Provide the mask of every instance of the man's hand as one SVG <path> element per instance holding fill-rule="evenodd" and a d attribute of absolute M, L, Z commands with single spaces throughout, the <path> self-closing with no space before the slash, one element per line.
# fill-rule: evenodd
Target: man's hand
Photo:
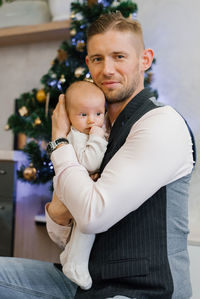
<path fill-rule="evenodd" d="M 90 130 L 89 135 L 94 134 L 99 136 L 103 138 L 105 134 L 105 132 L 103 128 L 97 126 L 93 126 Z"/>
<path fill-rule="evenodd" d="M 52 140 L 54 140 L 61 137 L 66 137 L 70 130 L 70 122 L 68 117 L 67 114 L 65 106 L 65 98 L 64 94 L 60 94 L 59 99 L 58 104 L 57 104 L 52 116 Z"/>
<path fill-rule="evenodd" d="M 53 221 L 60 225 L 61 225 L 65 226 L 69 224 L 70 220 L 73 218 L 71 214 L 64 204 L 59 200 L 55 192 L 54 191 L 52 200 L 47 206 L 47 210 L 50 217 Z"/>

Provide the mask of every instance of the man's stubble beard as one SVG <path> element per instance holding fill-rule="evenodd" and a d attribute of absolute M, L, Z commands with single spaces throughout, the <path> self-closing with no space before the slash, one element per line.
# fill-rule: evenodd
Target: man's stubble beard
<path fill-rule="evenodd" d="M 135 88 L 130 88 L 127 90 L 128 89 L 124 90 L 123 90 L 119 92 L 118 93 L 118 94 L 111 96 L 108 95 L 108 97 L 105 93 L 107 103 L 111 104 L 120 103 L 124 102 L 125 101 L 132 96 L 132 95 L 135 90 Z"/>
<path fill-rule="evenodd" d="M 112 104 L 125 102 L 127 100 L 134 94 L 137 89 L 139 85 L 140 80 L 139 71 L 136 76 L 130 85 L 131 86 L 125 87 L 127 88 L 122 88 L 122 90 L 119 90 L 115 95 L 115 91 L 113 95 L 111 93 L 110 97 L 108 92 L 108 96 L 105 92 L 105 95 L 107 103 Z"/>

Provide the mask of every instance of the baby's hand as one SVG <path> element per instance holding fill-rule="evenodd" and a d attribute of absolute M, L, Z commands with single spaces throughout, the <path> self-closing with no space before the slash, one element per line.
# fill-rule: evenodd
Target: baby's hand
<path fill-rule="evenodd" d="M 91 134 L 89 135 L 93 134 L 97 135 L 103 138 L 105 134 L 105 132 L 102 128 L 97 126 L 93 126 L 90 130 L 89 134 Z"/>
<path fill-rule="evenodd" d="M 91 179 L 96 182 L 97 181 L 99 177 L 99 173 L 93 173 L 95 174 L 90 174 Z"/>

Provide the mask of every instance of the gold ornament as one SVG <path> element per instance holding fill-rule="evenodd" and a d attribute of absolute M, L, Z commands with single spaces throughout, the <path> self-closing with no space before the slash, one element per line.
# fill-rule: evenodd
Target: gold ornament
<path fill-rule="evenodd" d="M 85 48 L 85 41 L 78 41 L 76 45 L 76 50 L 80 52 L 83 52 Z"/>
<path fill-rule="evenodd" d="M 40 118 L 38 116 L 34 121 L 34 126 L 37 126 L 41 124 L 42 122 Z"/>
<path fill-rule="evenodd" d="M 71 21 L 74 20 L 75 20 L 75 13 L 73 11 L 70 17 Z"/>
<path fill-rule="evenodd" d="M 50 93 L 48 92 L 47 94 L 45 106 L 45 115 L 47 118 L 48 114 L 49 108 L 50 97 Z"/>
<path fill-rule="evenodd" d="M 23 176 L 26 180 L 31 181 L 37 180 L 36 179 L 36 177 L 37 171 L 35 167 L 34 168 L 32 163 L 28 166 L 30 167 L 25 168 L 23 172 Z"/>
<path fill-rule="evenodd" d="M 73 28 L 70 30 L 70 34 L 72 37 L 76 35 L 76 30 L 77 29 Z"/>
<path fill-rule="evenodd" d="M 133 20 L 133 13 L 130 13 L 128 19 Z"/>
<path fill-rule="evenodd" d="M 85 69 L 83 67 L 80 67 L 76 68 L 76 69 L 74 73 L 75 77 L 78 78 L 82 75 L 83 75 Z"/>
<path fill-rule="evenodd" d="M 92 6 L 97 3 L 97 0 L 88 0 L 88 5 L 89 7 Z"/>
<path fill-rule="evenodd" d="M 62 74 L 60 80 L 59 78 L 59 82 L 63 84 L 64 82 L 65 84 L 66 80 L 64 74 Z"/>
<path fill-rule="evenodd" d="M 6 124 L 4 128 L 4 130 L 8 131 L 9 129 L 10 131 L 10 127 L 9 124 Z"/>
<path fill-rule="evenodd" d="M 36 94 L 36 98 L 39 103 L 44 103 L 46 100 L 46 94 L 44 90 L 43 89 L 39 89 L 41 90 L 38 90 Z"/>
<path fill-rule="evenodd" d="M 28 115 L 28 110 L 26 106 L 22 106 L 19 110 L 18 108 L 18 111 L 21 117 L 23 117 Z"/>
<path fill-rule="evenodd" d="M 68 57 L 67 52 L 62 49 L 58 49 L 57 53 L 58 51 L 57 58 L 60 63 L 61 63 L 67 60 Z"/>

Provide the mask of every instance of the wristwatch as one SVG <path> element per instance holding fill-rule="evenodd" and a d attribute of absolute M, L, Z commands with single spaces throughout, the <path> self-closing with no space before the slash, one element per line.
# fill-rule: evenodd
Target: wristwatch
<path fill-rule="evenodd" d="M 69 144 L 69 141 L 65 138 L 59 138 L 55 140 L 48 143 L 47 148 L 47 152 L 50 156 L 52 152 L 56 149 L 59 144 Z"/>

